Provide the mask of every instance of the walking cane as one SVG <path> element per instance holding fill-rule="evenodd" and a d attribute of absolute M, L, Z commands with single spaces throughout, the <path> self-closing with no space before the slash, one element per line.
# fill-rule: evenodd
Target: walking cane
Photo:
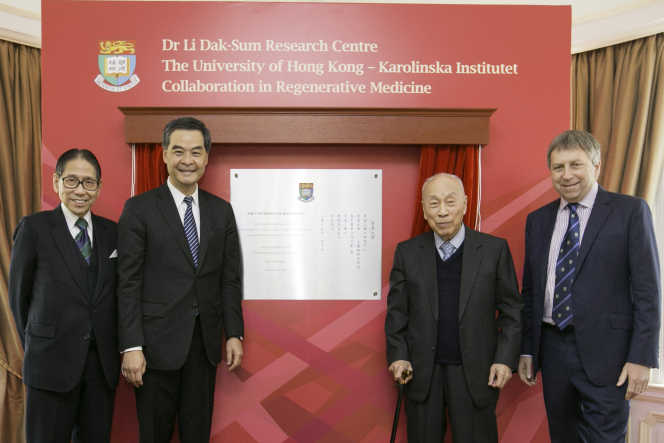
<path fill-rule="evenodd" d="M 392 431 L 390 443 L 395 443 L 395 441 L 400 412 L 404 391 L 405 383 L 403 380 L 411 375 L 413 371 L 404 370 L 400 377 L 402 381 L 397 381 L 396 385 L 399 389 L 398 397 Z"/>

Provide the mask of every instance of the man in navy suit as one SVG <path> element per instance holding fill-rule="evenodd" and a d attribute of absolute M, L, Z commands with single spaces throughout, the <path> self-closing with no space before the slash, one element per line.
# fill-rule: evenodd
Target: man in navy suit
<path fill-rule="evenodd" d="M 9 277 L 9 301 L 20 339 L 24 349 L 23 382 L 26 386 L 26 439 L 28 443 L 45 442 L 60 443 L 109 442 L 115 394 L 120 372 L 120 358 L 117 348 L 117 279 L 116 222 L 91 214 L 90 210 L 99 195 L 101 187 L 101 169 L 95 156 L 88 150 L 72 149 L 59 156 L 53 177 L 53 186 L 62 203 L 52 210 L 35 213 L 22 219 L 15 230 Z"/>
<path fill-rule="evenodd" d="M 624 442 L 629 414 L 629 400 L 647 389 L 650 369 L 658 366 L 658 347 L 660 323 L 660 270 L 651 213 L 646 202 L 639 198 L 607 192 L 596 183 L 600 168 L 600 145 L 592 135 L 584 131 L 565 131 L 553 139 L 547 153 L 547 161 L 554 187 L 561 197 L 528 215 L 525 236 L 526 245 L 522 292 L 525 305 L 523 346 L 519 366 L 519 378 L 530 387 L 537 382 L 536 372 L 542 370 L 544 398 L 552 443 L 592 442 Z"/>

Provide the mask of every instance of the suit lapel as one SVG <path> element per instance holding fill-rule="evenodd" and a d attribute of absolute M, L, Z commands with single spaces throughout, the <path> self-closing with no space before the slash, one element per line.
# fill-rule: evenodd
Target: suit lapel
<path fill-rule="evenodd" d="M 183 224 L 181 220 L 176 206 L 171 193 L 166 182 L 158 189 L 157 196 L 157 205 L 160 211 L 190 264 L 195 269 L 196 267 L 194 263 L 190 248 L 185 234 Z"/>
<path fill-rule="evenodd" d="M 92 301 L 93 303 L 99 295 L 101 291 L 109 262 L 110 250 L 109 240 L 106 231 L 106 227 L 101 225 L 97 220 L 96 216 L 92 213 L 93 231 L 93 235 L 94 239 L 93 244 L 93 249 L 96 249 L 97 257 L 97 264 L 98 268 L 97 273 L 97 281 L 95 290 Z"/>
<path fill-rule="evenodd" d="M 434 316 L 437 322 L 439 313 L 437 283 L 437 275 L 435 257 L 436 251 L 433 231 L 429 231 L 426 235 L 421 237 L 419 255 L 418 257 L 426 289 Z"/>
<path fill-rule="evenodd" d="M 86 281 L 85 276 L 82 274 L 76 254 L 80 254 L 69 230 L 60 204 L 52 211 L 51 222 L 53 226 L 52 235 L 64 262 L 71 273 L 75 282 L 82 291 L 83 295 L 87 294 Z"/>
<path fill-rule="evenodd" d="M 198 264 L 198 268 L 197 273 L 201 268 L 208 247 L 212 229 L 212 211 L 208 197 L 199 187 L 198 197 L 199 195 L 200 221 L 200 240 Z"/>
<path fill-rule="evenodd" d="M 459 304 L 459 310 L 458 317 L 461 322 L 464 312 L 469 300 L 473 286 L 479 270 L 482 259 L 481 249 L 482 245 L 481 241 L 474 231 L 465 226 L 465 237 L 463 249 L 462 269 Z"/>
<path fill-rule="evenodd" d="M 549 255 L 554 228 L 557 218 L 558 210 L 560 203 L 560 198 L 547 205 L 547 210 L 544 216 L 545 217 L 540 238 L 541 244 L 540 251 L 540 285 L 541 293 L 544 294 L 547 280 Z"/>
<path fill-rule="evenodd" d="M 576 266 L 575 273 L 575 279 L 578 274 L 591 247 L 595 239 L 608 217 L 612 210 L 611 200 L 609 194 L 600 187 L 598 191 L 592 211 L 583 235 Z"/>

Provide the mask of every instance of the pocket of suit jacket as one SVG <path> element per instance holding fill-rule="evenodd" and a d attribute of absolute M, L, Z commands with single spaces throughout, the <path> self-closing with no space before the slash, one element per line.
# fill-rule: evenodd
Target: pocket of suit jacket
<path fill-rule="evenodd" d="M 52 339 L 55 335 L 55 326 L 36 322 L 29 322 L 26 328 L 25 333 L 33 336 Z"/>
<path fill-rule="evenodd" d="M 146 302 L 142 302 L 142 316 L 162 317 L 166 316 L 165 315 L 165 305 L 161 303 Z"/>

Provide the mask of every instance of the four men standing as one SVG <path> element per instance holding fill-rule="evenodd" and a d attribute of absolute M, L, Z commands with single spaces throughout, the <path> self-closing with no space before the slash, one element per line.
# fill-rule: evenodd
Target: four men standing
<path fill-rule="evenodd" d="M 445 173 L 428 178 L 421 191 L 424 216 L 433 231 L 398 244 L 391 273 L 385 327 L 389 368 L 396 380 L 409 383 L 406 402 L 409 442 L 442 442 L 446 431 L 445 412 L 447 408 L 455 442 L 498 442 L 495 411 L 498 395 L 518 366 L 519 378 L 530 387 L 537 382 L 536 372 L 543 371 L 545 401 L 552 443 L 624 441 L 631 399 L 647 388 L 650 368 L 657 367 L 660 320 L 660 272 L 650 210 L 644 200 L 605 191 L 597 183 L 600 167 L 600 146 L 586 131 L 567 131 L 554 138 L 546 155 L 554 187 L 562 197 L 530 214 L 526 223 L 526 252 L 521 296 L 507 241 L 469 229 L 461 223 L 468 203 L 460 179 Z M 237 369 L 242 359 L 243 320 L 239 238 L 231 204 L 200 189 L 197 184 L 204 172 L 212 142 L 205 124 L 191 117 L 169 121 L 163 136 L 163 158 L 170 174 L 165 185 L 128 200 L 118 225 L 89 212 L 101 189 L 101 168 L 91 151 L 72 149 L 59 157 L 52 183 L 62 202 L 57 208 L 23 218 L 15 231 L 9 282 L 10 305 L 25 353 L 23 378 L 27 393 L 26 435 L 29 442 L 109 442 L 115 389 L 119 378 L 119 352 L 124 352 L 123 375 L 135 388 L 141 442 L 170 442 L 176 417 L 181 442 L 209 442 L 217 365 L 222 360 L 220 343 L 225 332 L 228 370 Z"/>

